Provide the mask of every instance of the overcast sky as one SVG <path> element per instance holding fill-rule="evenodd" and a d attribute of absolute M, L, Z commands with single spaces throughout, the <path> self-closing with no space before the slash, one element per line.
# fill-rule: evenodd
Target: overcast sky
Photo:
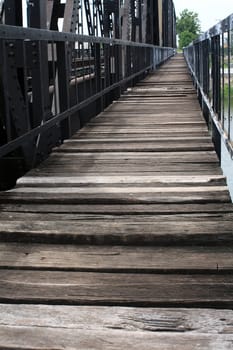
<path fill-rule="evenodd" d="M 233 0 L 173 0 L 175 6 L 177 17 L 181 11 L 186 8 L 190 10 L 198 13 L 201 24 L 202 32 L 207 30 L 216 24 L 221 20 L 227 17 L 233 13 Z"/>

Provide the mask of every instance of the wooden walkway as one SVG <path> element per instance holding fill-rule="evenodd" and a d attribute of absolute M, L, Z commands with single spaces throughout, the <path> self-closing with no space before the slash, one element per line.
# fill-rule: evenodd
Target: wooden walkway
<path fill-rule="evenodd" d="M 48 160 L 19 180 L 16 189 L 0 194 L 0 349 L 47 349 L 109 350 L 115 349 L 162 350 L 233 349 L 233 233 L 233 210 L 225 180 L 223 176 L 198 104 L 195 92 L 182 57 L 176 56 L 160 69 L 128 92 L 63 145 L 54 151 Z"/>

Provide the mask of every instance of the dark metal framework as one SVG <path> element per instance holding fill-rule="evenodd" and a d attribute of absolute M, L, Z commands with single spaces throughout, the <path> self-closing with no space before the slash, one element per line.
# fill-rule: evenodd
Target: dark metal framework
<path fill-rule="evenodd" d="M 160 64 L 173 54 L 173 49 L 155 47 L 151 45 L 127 42 L 105 38 L 101 38 L 34 29 L 28 29 L 0 25 L 0 48 L 1 52 L 0 61 L 1 91 L 2 101 L 0 110 L 1 116 L 1 138 L 0 157 L 6 156 L 11 152 L 15 152 L 11 157 L 23 157 L 27 170 L 47 156 L 51 148 L 68 138 L 86 122 L 85 115 L 92 116 L 96 114 L 120 94 L 121 89 L 130 84 L 155 66 Z M 89 110 L 88 114 L 85 108 Z"/>
<path fill-rule="evenodd" d="M 142 7 L 146 4 L 146 0 L 127 0 L 123 1 L 103 0 L 70 0 L 65 2 L 61 0 L 52 0 L 44 1 L 31 0 L 27 2 L 26 20 L 29 28 L 23 28 L 23 0 L 5 0 L 1 9 L 0 46 L 0 184 L 4 184 L 4 179 L 11 185 L 17 177 L 47 157 L 53 147 L 60 144 L 80 128 L 92 117 L 98 113 L 120 95 L 122 91 L 144 76 L 147 72 L 163 62 L 175 52 L 172 48 L 161 47 L 140 43 L 135 43 L 132 39 L 142 41 Z M 130 19 L 130 42 L 117 39 L 122 37 L 122 15 Z M 129 5 L 129 13 L 121 10 Z M 88 35 L 82 35 L 86 31 Z"/>
<path fill-rule="evenodd" d="M 219 158 L 221 155 L 221 141 L 224 141 L 232 157 L 233 157 L 233 14 L 202 35 L 191 45 L 184 49 L 184 54 L 197 89 L 200 102 L 207 122 L 211 127 L 213 134 L 213 139 Z"/>
<path fill-rule="evenodd" d="M 22 26 L 23 22 L 23 7 L 27 15 L 27 26 L 30 27 L 68 32 L 79 34 L 83 34 L 141 42 L 162 46 L 171 47 L 176 47 L 176 34 L 175 25 L 176 19 L 174 5 L 172 0 L 65 0 L 0 0 L 0 23 L 10 25 Z"/>
<path fill-rule="evenodd" d="M 176 17 L 174 5 L 172 0 L 163 0 L 163 44 L 166 46 L 171 47 L 175 47 L 176 45 Z"/>

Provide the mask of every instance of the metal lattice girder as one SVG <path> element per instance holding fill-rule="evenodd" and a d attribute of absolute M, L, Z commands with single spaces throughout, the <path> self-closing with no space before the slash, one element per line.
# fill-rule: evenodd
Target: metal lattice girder
<path fill-rule="evenodd" d="M 4 1 L 2 4 L 2 9 L 1 7 L 2 12 L 1 17 L 3 18 L 4 16 L 4 24 L 19 26 L 22 26 L 23 23 L 22 0 L 4 0 Z"/>
<path fill-rule="evenodd" d="M 134 41 L 141 42 L 142 40 L 142 16 L 141 18 L 142 12 L 141 10 L 142 4 L 141 0 L 131 0 L 131 21 L 132 25 L 131 32 L 131 40 Z"/>
<path fill-rule="evenodd" d="M 104 0 L 103 5 L 104 3 L 104 36 L 109 37 L 120 38 L 120 4 L 119 0 Z"/>
<path fill-rule="evenodd" d="M 92 18 L 91 14 L 90 1 L 88 0 L 84 0 L 84 4 L 86 16 L 87 23 L 89 36 L 90 35 L 94 35 L 94 30 Z"/>
<path fill-rule="evenodd" d="M 162 18 L 163 0 L 40 0 L 31 0 L 27 1 L 28 26 L 41 29 L 21 28 L 23 20 L 22 6 L 23 0 L 5 0 L 4 5 L 8 4 L 7 11 L 1 11 L 6 7 L 0 6 L 3 24 L 8 23 L 4 30 L 0 28 L 0 88 L 0 134 L 4 134 L 1 139 L 0 156 L 4 157 L 20 149 L 21 154 L 30 167 L 39 160 L 45 159 L 52 147 L 67 138 L 78 128 L 86 122 L 82 118 L 83 109 L 90 107 L 93 115 L 92 103 L 97 111 L 101 110 L 103 104 L 124 86 L 149 69 L 156 66 L 157 59 L 166 57 L 166 51 L 153 51 L 155 48 L 141 46 L 136 48 L 137 44 L 116 40 L 120 38 L 130 41 L 142 41 L 157 45 L 162 43 L 160 37 L 169 38 L 172 26 L 174 31 L 174 17 L 169 18 L 174 12 L 172 1 L 168 0 L 171 7 L 166 15 L 167 22 Z M 10 46 L 5 46 L 8 41 L 9 37 L 15 39 L 10 42 Z M 91 36 L 74 34 L 87 34 L 88 31 Z M 99 34 L 103 38 L 96 38 Z M 159 31 L 159 40 L 156 35 Z"/>
<path fill-rule="evenodd" d="M 61 5 L 60 0 L 48 0 L 47 5 L 47 28 L 51 30 L 55 30 L 58 31 L 58 22 L 59 18 L 64 18 L 65 6 L 66 5 L 62 3 Z"/>
<path fill-rule="evenodd" d="M 79 18 L 79 12 L 80 6 L 79 1 L 72 0 L 68 0 L 65 5 L 64 18 L 62 31 L 67 32 L 75 33 L 78 26 Z"/>
<path fill-rule="evenodd" d="M 27 8 L 28 26 L 31 27 L 45 29 L 47 28 L 47 3 L 44 1 L 31 0 L 26 4 L 28 4 Z"/>
<path fill-rule="evenodd" d="M 99 17 L 99 21 L 101 36 L 105 35 L 104 34 L 104 22 L 103 9 L 103 5 L 101 0 L 95 0 L 94 2 L 95 6 L 98 11 Z"/>

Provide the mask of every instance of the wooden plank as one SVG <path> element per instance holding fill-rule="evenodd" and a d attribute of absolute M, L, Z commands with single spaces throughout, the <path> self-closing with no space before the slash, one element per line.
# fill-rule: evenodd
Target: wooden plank
<path fill-rule="evenodd" d="M 28 222 L 33 221 L 68 221 L 72 220 L 77 222 L 97 220 L 102 222 L 106 221 L 107 222 L 135 222 L 154 223 L 164 221 L 164 222 L 177 220 L 186 222 L 190 220 L 191 222 L 213 221 L 217 222 L 225 220 L 233 220 L 233 213 L 196 213 L 165 215 L 153 215 L 144 213 L 130 214 L 125 213 L 121 215 L 114 213 L 109 214 L 107 213 L 79 213 L 79 215 L 71 211 L 71 213 L 62 213 L 62 217 L 59 212 L 57 213 L 49 212 L 45 213 L 42 209 L 43 214 L 40 212 L 37 213 L 33 212 L 28 212 L 26 217 Z M 0 220 L 3 221 L 25 221 L 25 212 L 12 210 L 14 211 L 7 211 L 0 212 Z"/>
<path fill-rule="evenodd" d="M 198 103 L 194 106 L 190 106 L 190 104 L 185 105 L 179 104 L 175 103 L 177 102 L 171 103 L 169 107 L 166 102 L 162 103 L 151 103 L 147 102 L 147 104 L 142 104 L 140 105 L 132 103 L 122 103 L 112 104 L 109 109 L 108 107 L 108 112 L 112 111 L 127 112 L 133 109 L 137 109 L 138 113 L 143 113 L 148 110 L 149 111 L 151 110 L 153 105 L 153 110 L 158 112 L 162 110 L 164 111 L 164 107 L 167 107 L 167 111 L 170 106 L 170 110 L 172 110 L 177 113 L 180 111 L 181 107 L 184 112 L 193 112 L 197 111 L 198 112 L 200 111 L 200 107 Z"/>
<path fill-rule="evenodd" d="M 56 148 L 50 156 L 48 160 L 46 160 L 46 164 L 51 161 L 69 161 L 73 160 L 75 162 L 84 159 L 88 162 L 89 161 L 95 162 L 100 161 L 107 161 L 112 162 L 127 161 L 131 162 L 136 161 L 149 161 L 153 163 L 156 162 L 165 163 L 163 162 L 176 163 L 219 163 L 216 153 L 213 151 L 191 152 L 180 153 L 180 152 L 141 152 L 123 152 L 91 153 L 87 152 L 77 153 L 65 153 L 59 152 L 60 148 Z"/>
<path fill-rule="evenodd" d="M 70 142 L 73 146 L 73 144 L 77 143 L 77 145 L 82 144 L 89 143 L 87 144 L 98 143 L 105 144 L 111 143 L 109 144 L 121 143 L 125 144 L 126 143 L 128 144 L 129 142 L 134 143 L 142 143 L 147 144 L 152 143 L 156 144 L 157 142 L 162 143 L 167 141 L 176 143 L 177 142 L 182 142 L 187 141 L 199 143 L 209 143 L 210 141 L 209 136 L 197 136 L 199 137 L 192 136 L 192 134 L 186 137 L 184 135 L 180 137 L 175 137 L 175 134 L 170 134 L 172 135 L 168 140 L 168 135 L 164 135 L 164 137 L 161 136 L 157 138 L 152 137 L 150 139 L 148 135 L 141 136 L 134 138 L 130 138 L 130 139 L 117 136 L 117 137 L 113 139 L 108 137 L 109 138 L 104 137 L 100 139 L 96 138 L 91 135 L 89 135 L 85 138 L 76 138 L 78 139 L 73 138 L 72 140 L 67 140 L 63 143 L 65 144 L 69 144 Z"/>
<path fill-rule="evenodd" d="M 122 274 L 83 272 L 41 271 L 9 270 L 0 270 L 0 302 L 37 303 L 51 303 L 79 305 L 104 305 L 147 306 L 170 307 L 176 306 L 183 307 L 210 307 L 233 308 L 233 293 L 232 289 L 233 279 L 232 275 L 219 273 L 204 275 L 194 274 L 141 274 L 120 273 Z"/>
<path fill-rule="evenodd" d="M 148 191 L 150 194 L 154 193 L 165 194 L 169 196 L 169 194 L 182 193 L 182 195 L 188 192 L 190 196 L 192 193 L 196 194 L 214 192 L 219 192 L 220 195 L 228 192 L 227 186 L 212 186 L 188 187 L 184 186 L 180 187 L 156 187 L 152 186 L 146 187 L 142 186 L 138 187 L 134 186 L 133 182 L 131 187 L 124 188 L 120 188 L 109 185 L 110 186 L 104 185 L 100 188 L 92 187 L 78 187 L 76 188 L 72 186 L 70 187 L 62 187 L 56 186 L 56 188 L 48 188 L 44 189 L 40 187 L 18 187 L 14 189 L 6 191 L 3 195 L 8 196 L 21 193 L 26 193 L 30 194 L 42 193 L 48 194 L 57 192 L 60 194 L 90 194 L 97 195 L 102 193 L 107 194 L 133 194 L 142 193 L 146 194 Z"/>
<path fill-rule="evenodd" d="M 126 144 L 110 142 L 108 143 L 102 143 L 102 144 L 95 142 L 84 144 L 86 143 L 78 143 L 74 140 L 67 143 L 62 146 L 62 151 L 68 150 L 70 152 L 115 152 L 113 151 L 122 152 L 128 151 L 141 152 L 163 152 L 178 151 L 182 152 L 189 151 L 212 151 L 214 148 L 212 144 L 203 142 L 203 143 L 190 142 L 184 141 L 174 142 L 164 141 L 164 143 L 154 142 L 144 144 L 139 142 L 137 143 L 130 142 L 130 141 Z"/>
<path fill-rule="evenodd" d="M 37 170 L 32 170 L 31 173 L 35 174 L 41 170 L 57 173 L 57 171 L 62 170 L 68 171 L 73 169 L 78 174 L 82 172 L 88 172 L 95 170 L 97 175 L 98 172 L 120 172 L 124 173 L 141 172 L 152 172 L 151 177 L 155 173 L 170 172 L 165 176 L 176 176 L 176 172 L 184 172 L 184 176 L 186 176 L 185 172 L 195 172 L 195 176 L 206 175 L 222 175 L 222 172 L 217 162 L 213 163 L 203 163 L 199 164 L 196 162 L 193 163 L 189 162 L 184 163 L 180 162 L 180 163 L 177 162 L 169 163 L 169 160 L 159 163 L 159 161 L 152 162 L 140 160 L 131 162 L 126 159 L 121 161 L 116 162 L 112 161 L 105 162 L 101 162 L 89 161 L 84 159 L 78 163 L 67 161 L 69 162 L 53 162 L 53 160 L 44 163 L 37 167 Z"/>
<path fill-rule="evenodd" d="M 185 174 L 188 172 L 193 172 L 193 175 L 198 176 L 202 174 L 211 176 L 218 175 L 222 175 L 222 172 L 219 167 L 217 163 L 204 163 L 200 164 L 196 163 L 177 163 L 169 164 L 169 161 L 160 164 L 157 162 L 153 163 L 148 161 L 128 162 L 127 160 L 120 162 L 109 161 L 109 162 L 89 162 L 84 160 L 77 163 L 71 162 L 53 162 L 41 164 L 36 170 L 32 170 L 30 174 L 35 174 L 43 171 L 56 173 L 61 171 L 63 168 L 63 173 L 68 172 L 73 170 L 77 174 L 85 172 L 91 172 L 102 173 L 107 172 L 126 173 L 125 176 L 127 176 L 127 172 L 131 173 L 135 172 L 146 173 L 143 175 L 155 176 L 159 177 L 159 173 L 167 172 L 166 176 L 177 176 L 176 172 L 184 172 L 184 176 L 190 175 L 192 174 Z M 145 174 L 149 172 L 152 174 Z"/>
<path fill-rule="evenodd" d="M 54 176 L 43 176 L 35 178 L 34 176 L 25 176 L 17 181 L 17 187 L 63 187 L 70 186 L 75 187 L 86 185 L 84 186 L 111 185 L 122 185 L 129 186 L 136 185 L 140 185 L 144 187 L 147 185 L 160 187 L 163 186 L 176 186 L 176 187 L 189 185 L 190 186 L 220 186 L 218 185 L 226 186 L 226 178 L 221 175 L 211 176 L 207 175 L 197 176 L 190 175 L 190 176 L 154 176 L 147 175 L 141 176 L 127 176 L 129 175 L 121 176 L 117 175 L 113 176 L 85 176 L 79 175 L 74 177 L 68 176 L 64 177 Z"/>
<path fill-rule="evenodd" d="M 112 157 L 120 159 L 130 158 L 141 159 L 168 159 L 172 161 L 174 158 L 176 162 L 177 161 L 185 159 L 189 159 L 192 163 L 192 158 L 201 160 L 208 161 L 208 159 L 216 160 L 217 158 L 216 152 L 212 150 L 213 151 L 202 151 L 198 153 L 194 151 L 188 151 L 184 153 L 173 151 L 168 153 L 160 152 L 133 152 L 135 151 L 127 152 L 111 152 L 99 154 L 94 154 L 90 152 L 74 153 L 69 156 L 73 158 L 77 157 L 81 158 L 92 157 L 95 159 L 107 159 L 111 160 Z M 57 157 L 68 157 L 68 154 L 63 155 L 59 155 L 56 151 L 62 148 L 60 147 L 54 148 L 53 152 L 49 158 Z"/>
<path fill-rule="evenodd" d="M 194 203 L 224 203 L 231 202 L 230 196 L 227 188 L 221 186 L 217 187 L 212 186 L 206 187 L 203 186 L 198 188 L 192 187 L 183 188 L 185 187 L 166 188 L 164 187 L 159 188 L 147 187 L 142 188 L 106 187 L 97 187 L 93 188 L 89 187 L 84 188 L 78 187 L 72 187 L 42 188 L 30 187 L 20 188 L 0 194 L 0 203 L 11 203 L 15 202 L 28 203 L 42 203 L 44 202 L 52 204 L 58 203 L 63 204 L 136 204 L 154 204 L 175 203 L 179 204 Z"/>
<path fill-rule="evenodd" d="M 93 132 L 84 134 L 80 134 L 80 137 L 75 138 L 74 136 L 73 140 L 77 139 L 80 140 L 91 140 L 93 141 L 100 140 L 103 142 L 105 142 L 110 139 L 113 141 L 119 142 L 119 140 L 128 141 L 142 141 L 146 138 L 145 137 L 149 140 L 154 140 L 162 137 L 165 138 L 173 138 L 171 137 L 178 139 L 182 138 L 183 139 L 190 139 L 190 137 L 193 139 L 201 138 L 204 139 L 209 137 L 208 132 L 203 132 L 189 133 L 178 131 L 180 132 L 164 132 L 159 131 L 153 133 L 147 132 L 146 131 L 144 135 L 142 134 L 139 129 L 137 133 L 129 133 L 125 129 L 124 133 L 118 134 L 110 132 L 112 131 L 105 132 L 99 131 L 101 132 Z"/>
<path fill-rule="evenodd" d="M 37 204 L 33 203 L 25 204 L 24 203 L 16 204 L 4 203 L 0 204 L 0 212 L 5 212 L 39 213 L 53 213 L 64 214 L 68 213 L 81 214 L 128 215 L 135 215 L 135 217 L 142 214 L 147 215 L 167 215 L 171 216 L 180 214 L 185 215 L 189 214 L 192 215 L 199 215 L 203 213 L 215 215 L 217 217 L 227 213 L 233 213 L 233 208 L 232 203 L 221 203 L 189 204 L 148 204 L 144 205 L 138 204 L 113 204 L 115 205 L 107 204 L 108 205 L 100 204 L 49 204 L 44 202 L 43 204 Z"/>
<path fill-rule="evenodd" d="M 190 309 L 176 309 L 109 307 L 77 306 L 17 305 L 17 311 L 14 305 L 6 305 L 0 304 L 0 311 L 2 321 L 0 325 L 0 348 L 16 350 L 21 349 L 41 350 L 56 349 L 73 349 L 88 350 L 93 349 L 104 350 L 122 349 L 149 350 L 165 350 L 169 349 L 180 350 L 190 350 L 205 349 L 232 350 L 232 310 Z"/>
<path fill-rule="evenodd" d="M 58 161 L 52 161 L 42 164 L 36 169 L 32 170 L 29 174 L 31 177 L 38 176 L 46 176 L 50 172 L 50 176 L 67 177 L 67 175 L 74 178 L 76 175 L 85 176 L 94 176 L 92 173 L 99 177 L 106 176 L 115 176 L 123 177 L 126 176 L 144 176 L 166 177 L 175 176 L 173 177 L 183 176 L 188 178 L 192 176 L 197 177 L 201 175 L 208 177 L 221 176 L 222 172 L 217 163 L 201 163 L 198 167 L 198 163 L 177 163 L 169 164 L 169 162 L 157 162 L 141 161 L 135 162 L 137 161 L 128 162 L 127 160 L 123 161 L 103 161 L 93 162 L 84 159 L 77 163 L 66 161 L 62 162 Z"/>
<path fill-rule="evenodd" d="M 162 138 L 162 137 L 154 139 L 155 138 L 149 139 L 148 137 L 132 139 L 129 140 L 120 138 L 112 140 L 108 138 L 99 140 L 100 139 L 93 139 L 93 142 L 89 137 L 86 139 L 80 139 L 78 138 L 64 141 L 64 145 L 70 145 L 68 144 L 74 145 L 78 145 L 87 143 L 106 144 L 114 144 L 121 143 L 128 144 L 132 143 L 138 144 L 142 143 L 146 145 L 148 144 L 152 144 L 156 145 L 158 143 L 166 143 L 173 142 L 174 144 L 179 143 L 177 144 L 182 143 L 186 141 L 191 142 L 196 142 L 197 144 L 201 144 L 210 143 L 210 138 L 202 137 L 194 137 L 190 136 L 186 138 L 184 137 L 177 138 L 173 137 L 172 136 L 169 140 L 167 137 Z"/>
<path fill-rule="evenodd" d="M 191 135 L 191 136 L 196 138 L 201 136 L 202 137 L 209 137 L 209 135 L 207 131 L 198 131 L 190 133 L 185 131 L 184 132 L 180 131 L 172 131 L 168 132 L 156 131 L 155 132 L 147 131 L 144 132 L 140 130 L 135 131 L 131 129 L 130 133 L 126 130 L 125 130 L 119 134 L 119 133 L 108 131 L 104 131 L 100 130 L 98 133 L 97 131 L 91 132 L 83 132 L 76 136 L 72 138 L 75 139 L 90 139 L 94 140 L 99 139 L 103 140 L 107 138 L 109 139 L 116 140 L 118 139 L 120 134 L 121 139 L 123 139 L 132 140 L 138 138 L 138 140 L 145 138 L 145 135 L 149 139 L 153 139 L 161 137 L 167 137 L 174 136 L 178 138 L 186 138 Z"/>
<path fill-rule="evenodd" d="M 192 159 L 188 160 L 188 159 L 183 161 L 181 160 L 176 162 L 174 158 L 170 163 L 169 158 L 160 159 L 162 160 L 159 163 L 159 159 L 151 159 L 151 162 L 148 158 L 142 159 L 144 158 L 130 158 L 130 159 L 126 157 L 121 159 L 112 159 L 112 160 L 101 158 L 103 159 L 95 159 L 95 157 L 87 159 L 79 157 L 78 162 L 72 161 L 70 156 L 66 152 L 67 159 L 52 158 L 40 165 L 39 170 L 49 166 L 54 166 L 58 167 L 64 164 L 64 166 L 74 167 L 80 165 L 85 166 L 101 166 L 105 167 L 109 164 L 109 167 L 113 167 L 117 165 L 121 166 L 125 165 L 129 167 L 136 167 L 140 168 L 142 166 L 147 166 L 148 169 L 153 166 L 158 169 L 161 164 L 161 169 L 166 168 L 168 169 L 170 164 L 172 170 L 173 169 L 185 168 L 189 169 L 193 167 L 194 170 L 198 164 L 198 160 L 192 162 Z M 200 168 L 200 172 L 199 176 L 201 176 L 201 172 L 203 168 L 208 169 L 206 168 L 213 169 L 215 168 L 219 169 L 219 165 L 216 159 L 208 162 L 203 161 L 199 163 Z"/>
<path fill-rule="evenodd" d="M 82 165 L 65 166 L 61 167 L 61 165 L 47 167 L 41 166 L 41 167 L 31 171 L 30 175 L 35 177 L 48 176 L 53 176 L 55 172 L 56 176 L 61 176 L 65 177 L 68 173 L 70 176 L 74 176 L 78 173 L 83 175 L 94 176 L 92 175 L 101 176 L 105 175 L 109 176 L 113 176 L 118 175 L 122 176 L 126 175 L 131 176 L 137 175 L 138 176 L 152 175 L 159 176 L 171 176 L 172 174 L 178 176 L 184 176 L 192 175 L 196 176 L 200 175 L 200 171 L 204 175 L 213 175 L 217 174 L 222 175 L 222 172 L 220 168 L 216 166 L 208 166 L 202 165 L 198 170 L 198 165 L 194 166 L 187 166 L 183 168 L 175 165 L 172 167 L 167 166 L 155 167 L 157 166 L 152 167 L 150 166 L 146 167 L 141 165 L 141 167 L 133 166 L 114 166 L 108 167 L 87 165 L 81 166 Z"/>
<path fill-rule="evenodd" d="M 169 126 L 181 126 L 181 128 L 187 126 L 202 127 L 206 126 L 200 111 L 190 112 L 191 113 L 181 111 L 173 113 L 170 111 L 162 111 L 157 112 L 152 110 L 148 111 L 142 112 L 135 110 L 124 112 L 119 111 L 103 112 L 94 118 L 90 120 L 86 126 L 84 126 L 85 129 L 95 124 L 96 126 L 98 125 L 97 121 L 101 123 L 101 121 L 110 123 L 114 122 L 118 122 L 119 126 L 124 126 L 124 122 L 131 122 L 133 126 L 138 124 L 136 123 L 145 124 L 151 123 L 152 128 L 164 127 L 167 122 Z M 120 124 L 118 120 L 122 122 Z"/>
<path fill-rule="evenodd" d="M 4 243 L 0 243 L 0 269 L 6 268 L 15 269 L 46 270 L 83 271 L 102 272 L 153 273 L 200 273 L 233 272 L 233 247 L 197 247 L 193 246 L 187 247 L 145 247 L 111 246 L 90 246 L 60 245 L 32 244 Z"/>
<path fill-rule="evenodd" d="M 126 221 L 128 220 L 114 222 L 113 220 L 106 221 L 97 220 L 65 221 L 24 221 L 2 221 L 0 228 L 0 240 L 3 242 L 9 241 L 20 242 L 36 242 L 41 243 L 45 242 L 73 244 L 71 243 L 106 245 L 116 244 L 123 245 L 177 245 L 190 244 L 195 245 L 228 244 L 232 245 L 233 229 L 233 223 L 232 219 L 228 221 L 224 219 L 217 222 L 213 221 L 178 221 L 174 221 L 170 220 L 166 222 L 157 220 L 149 222 L 143 221 Z"/>

